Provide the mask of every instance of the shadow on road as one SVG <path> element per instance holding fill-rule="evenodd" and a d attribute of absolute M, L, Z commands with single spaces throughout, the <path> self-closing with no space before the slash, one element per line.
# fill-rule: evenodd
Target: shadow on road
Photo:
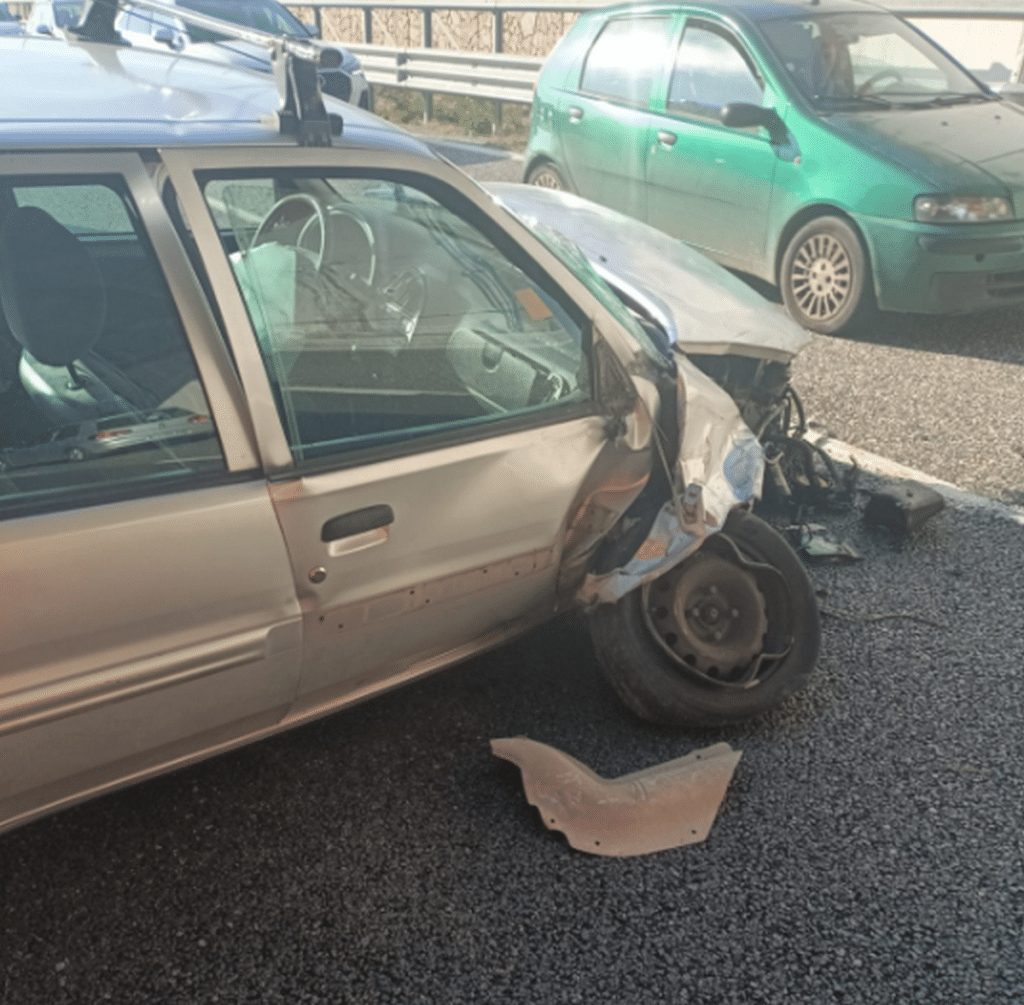
<path fill-rule="evenodd" d="M 966 315 L 933 315 L 878 312 L 859 328 L 842 332 L 839 336 L 851 341 L 974 358 L 1024 366 L 1024 309 L 1018 306 Z M 739 272 L 734 273 L 770 302 L 781 306 L 781 298 L 777 288 L 756 277 Z"/>

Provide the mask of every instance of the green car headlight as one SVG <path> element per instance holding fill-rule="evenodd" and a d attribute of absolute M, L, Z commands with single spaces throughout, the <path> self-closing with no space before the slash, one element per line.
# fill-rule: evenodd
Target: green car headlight
<path fill-rule="evenodd" d="M 1013 213 L 1010 201 L 1005 197 L 975 196 L 919 195 L 914 200 L 914 219 L 921 222 L 954 223 L 992 222 L 1013 219 Z"/>

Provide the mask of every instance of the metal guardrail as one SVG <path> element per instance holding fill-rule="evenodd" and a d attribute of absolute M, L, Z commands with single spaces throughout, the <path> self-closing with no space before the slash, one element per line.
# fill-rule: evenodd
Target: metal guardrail
<path fill-rule="evenodd" d="M 373 85 L 408 88 L 426 92 L 451 94 L 501 102 L 528 104 L 532 103 L 533 91 L 544 60 L 498 54 L 473 53 L 423 48 L 395 48 L 383 46 L 345 43 L 345 47 L 360 58 L 368 82 Z"/>

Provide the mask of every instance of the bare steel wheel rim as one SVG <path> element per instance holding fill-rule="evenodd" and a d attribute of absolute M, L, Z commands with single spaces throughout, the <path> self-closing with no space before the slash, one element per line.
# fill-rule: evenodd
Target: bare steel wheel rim
<path fill-rule="evenodd" d="M 662 578 L 644 587 L 642 593 L 643 616 L 652 637 L 682 672 L 712 684 L 750 686 L 755 683 L 765 645 L 768 623 L 765 600 L 752 573 L 723 555 L 701 551 Z"/>
<path fill-rule="evenodd" d="M 853 267 L 850 256 L 844 244 L 832 235 L 825 233 L 817 233 L 807 238 L 798 248 L 791 266 L 789 280 L 792 296 L 803 314 L 814 321 L 825 322 L 833 320 L 844 310 L 850 299 L 853 277 Z"/>

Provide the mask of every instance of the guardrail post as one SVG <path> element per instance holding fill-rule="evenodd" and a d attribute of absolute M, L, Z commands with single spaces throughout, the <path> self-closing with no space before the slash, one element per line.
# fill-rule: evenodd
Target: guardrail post
<path fill-rule="evenodd" d="M 499 54 L 503 52 L 503 11 L 496 8 L 493 15 L 493 49 L 494 53 Z M 493 132 L 496 133 L 500 130 L 502 124 L 503 106 L 502 101 L 495 101 L 493 106 L 494 116 L 494 127 Z"/>
<path fill-rule="evenodd" d="M 432 48 L 432 9 L 425 6 L 422 10 L 422 36 L 424 48 Z M 430 121 L 433 116 L 433 94 L 429 92 L 422 92 L 424 104 L 424 122 Z"/>
<path fill-rule="evenodd" d="M 363 39 L 365 44 L 372 44 L 373 40 L 373 32 L 372 23 L 373 7 L 363 7 Z"/>

